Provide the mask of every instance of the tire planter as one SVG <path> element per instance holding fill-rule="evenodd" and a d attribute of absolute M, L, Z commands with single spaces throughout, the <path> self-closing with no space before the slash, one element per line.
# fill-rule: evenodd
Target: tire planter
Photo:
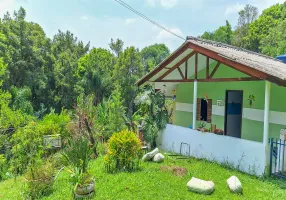
<path fill-rule="evenodd" d="M 74 189 L 74 195 L 76 199 L 83 198 L 89 198 L 93 196 L 94 194 L 95 186 L 95 182 L 93 181 L 88 184 L 81 185 L 77 184 L 76 185 Z"/>

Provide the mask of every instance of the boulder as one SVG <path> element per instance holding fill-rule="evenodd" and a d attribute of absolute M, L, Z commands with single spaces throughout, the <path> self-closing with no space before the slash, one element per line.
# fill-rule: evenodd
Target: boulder
<path fill-rule="evenodd" d="M 142 161 L 145 161 L 143 162 L 151 160 L 158 152 L 159 154 L 159 150 L 160 149 L 156 148 L 154 150 L 148 153 L 143 156 Z"/>
<path fill-rule="evenodd" d="M 209 195 L 209 194 L 213 193 L 214 189 L 214 183 L 211 181 L 206 181 L 193 177 L 192 178 L 187 184 L 187 187 L 189 191 L 196 192 L 196 193 Z"/>
<path fill-rule="evenodd" d="M 228 186 L 231 192 L 234 193 L 242 193 L 243 191 L 242 185 L 239 179 L 235 176 L 231 176 L 227 181 Z"/>
<path fill-rule="evenodd" d="M 160 154 L 162 153 L 158 153 L 153 157 L 153 161 L 157 163 L 163 162 L 164 160 L 164 155 Z"/>

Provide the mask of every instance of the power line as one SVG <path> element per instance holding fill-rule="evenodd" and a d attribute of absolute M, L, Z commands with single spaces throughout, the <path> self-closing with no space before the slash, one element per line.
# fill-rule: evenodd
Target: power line
<path fill-rule="evenodd" d="M 148 21 L 156 26 L 160 28 L 177 37 L 185 41 L 186 39 L 183 37 L 175 33 L 161 25 L 154 21 L 149 18 L 143 14 L 136 10 L 126 3 L 124 1 L 120 0 L 115 0 L 115 1 L 131 11 L 138 15 L 144 19 Z"/>

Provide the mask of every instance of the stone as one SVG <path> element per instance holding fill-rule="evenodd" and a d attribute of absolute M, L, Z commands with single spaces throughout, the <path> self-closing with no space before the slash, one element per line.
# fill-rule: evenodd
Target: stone
<path fill-rule="evenodd" d="M 142 157 L 142 161 L 146 162 L 144 161 L 150 161 L 158 152 L 159 154 L 159 150 L 160 149 L 156 148 L 154 150 L 146 154 Z"/>
<path fill-rule="evenodd" d="M 187 184 L 187 187 L 189 191 L 196 192 L 196 193 L 208 195 L 213 193 L 214 189 L 214 183 L 211 181 L 207 181 L 203 180 L 193 177 L 192 178 Z"/>
<path fill-rule="evenodd" d="M 157 163 L 163 162 L 164 160 L 164 155 L 160 154 L 162 153 L 158 153 L 153 157 L 153 161 Z"/>
<path fill-rule="evenodd" d="M 227 181 L 228 186 L 231 192 L 234 193 L 242 193 L 243 191 L 242 185 L 239 179 L 235 176 L 231 176 Z"/>

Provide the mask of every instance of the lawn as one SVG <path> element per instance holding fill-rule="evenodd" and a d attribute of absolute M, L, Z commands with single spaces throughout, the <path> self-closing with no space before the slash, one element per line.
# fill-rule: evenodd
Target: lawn
<path fill-rule="evenodd" d="M 255 177 L 232 170 L 227 169 L 217 164 L 202 160 L 198 160 L 193 158 L 185 160 L 177 160 L 173 157 L 166 156 L 165 162 L 160 164 L 148 162 L 149 163 L 142 163 L 142 167 L 140 171 L 129 173 L 125 173 L 109 174 L 105 172 L 102 157 L 96 160 L 91 162 L 91 172 L 96 178 L 96 195 L 94 199 L 102 199 L 106 200 L 111 199 L 161 199 L 237 199 L 286 199 L 286 190 L 282 187 L 286 188 L 286 183 L 278 180 L 262 180 Z M 70 175 L 65 169 L 55 181 L 53 193 L 48 196 L 41 198 L 46 200 L 51 199 L 72 199 L 72 192 L 73 186 L 69 179 Z M 203 179 L 215 181 L 215 190 L 213 194 L 209 196 L 200 195 L 187 191 L 186 185 L 192 176 Z M 21 189 L 24 182 L 23 178 L 19 176 L 16 180 L 12 179 L 0 183 L 0 199 L 21 199 Z M 239 195 L 231 194 L 227 187 L 226 180 L 232 175 L 236 175 L 242 182 L 244 191 L 244 195 Z M 187 168 L 187 174 L 183 177 L 175 175 L 170 171 L 162 170 L 163 166 L 177 166 Z"/>

